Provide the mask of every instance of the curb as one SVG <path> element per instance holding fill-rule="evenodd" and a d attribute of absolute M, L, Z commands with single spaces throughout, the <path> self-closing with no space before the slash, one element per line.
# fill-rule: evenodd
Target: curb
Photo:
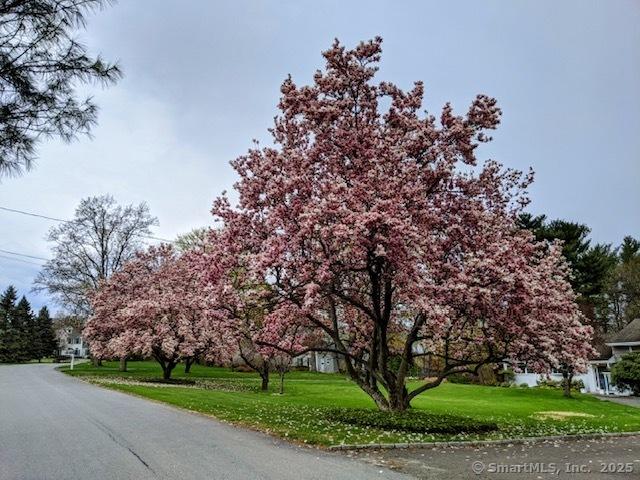
<path fill-rule="evenodd" d="M 479 441 L 450 441 L 434 442 L 412 443 L 361 444 L 355 444 L 333 445 L 328 447 L 329 450 L 358 450 L 391 449 L 423 448 L 444 447 L 457 447 L 461 446 L 478 447 L 485 447 L 499 445 L 537 443 L 550 441 L 567 440 L 582 440 L 636 436 L 640 435 L 640 431 L 633 432 L 594 433 L 567 435 L 561 435 L 534 437 L 528 437 L 512 439 L 489 440 Z"/>

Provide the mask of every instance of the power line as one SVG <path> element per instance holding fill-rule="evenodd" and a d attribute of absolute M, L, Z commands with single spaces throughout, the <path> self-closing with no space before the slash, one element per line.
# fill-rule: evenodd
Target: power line
<path fill-rule="evenodd" d="M 77 223 L 76 221 L 63 219 L 40 214 L 10 208 L 6 207 L 0 206 L 0 210 L 24 215 L 53 221 L 65 223 Z M 164 242 L 170 243 L 174 243 L 174 241 L 157 237 L 146 235 L 139 234 L 135 234 L 135 236 L 154 240 Z"/>
<path fill-rule="evenodd" d="M 3 255 L 0 255 L 0 258 L 4 259 L 8 259 L 14 261 L 30 264 L 40 266 L 41 268 L 42 264 L 34 262 L 28 261 L 29 260 L 24 260 L 20 258 L 11 257 Z"/>
<path fill-rule="evenodd" d="M 8 254 L 15 255 L 28 258 L 40 260 L 48 261 L 49 259 L 42 257 L 35 256 L 6 250 L 0 248 L 0 252 L 6 253 Z"/>
<path fill-rule="evenodd" d="M 34 217 L 46 219 L 56 221 L 58 222 L 71 223 L 70 221 L 66 220 L 34 213 L 18 210 L 0 206 L 0 209 L 6 211 L 14 213 L 17 213 Z"/>

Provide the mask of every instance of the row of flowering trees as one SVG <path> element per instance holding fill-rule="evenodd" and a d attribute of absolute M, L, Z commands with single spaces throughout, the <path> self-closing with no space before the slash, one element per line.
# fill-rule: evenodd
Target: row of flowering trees
<path fill-rule="evenodd" d="M 151 248 L 103 285 L 93 300 L 95 314 L 85 330 L 96 356 L 119 356 L 133 353 L 155 357 L 168 375 L 177 362 L 201 356 L 218 359 L 236 355 L 265 376 L 273 359 L 315 351 L 339 354 L 351 379 L 383 410 L 405 411 L 412 399 L 456 373 L 475 372 L 484 365 L 510 360 L 543 371 L 559 367 L 569 375 L 584 368 L 590 351 L 591 328 L 583 326 L 558 245 L 536 242 L 530 233 L 516 227 L 516 218 L 528 201 L 525 191 L 532 178 L 491 161 L 479 166 L 475 154 L 478 144 L 489 141 L 486 131 L 497 128 L 501 113 L 493 98 L 477 96 L 465 116 L 457 116 L 447 104 L 438 119 L 422 112 L 423 86 L 418 81 L 410 91 L 374 79 L 381 52 L 381 39 L 377 38 L 348 51 L 337 42 L 325 53 L 326 69 L 315 74 L 313 85 L 299 87 L 289 78 L 281 86 L 280 115 L 274 120 L 272 147 L 255 147 L 232 163 L 240 178 L 235 187 L 239 200 L 234 207 L 224 195 L 215 201 L 212 214 L 223 224 L 210 232 L 203 246 L 179 256 L 169 247 Z M 407 377 L 416 359 L 428 355 L 439 366 L 437 374 L 409 390 Z"/>
<path fill-rule="evenodd" d="M 162 367 L 164 379 L 169 379 L 174 368 L 182 361 L 185 365 L 186 373 L 197 359 L 220 363 L 231 362 L 236 356 L 262 377 L 262 390 L 268 389 L 269 372 L 287 367 L 291 357 L 280 350 L 262 343 L 265 307 L 260 301 L 265 298 L 266 286 L 238 289 L 242 271 L 238 269 L 231 271 L 223 256 L 213 253 L 218 248 L 206 247 L 211 253 L 206 253 L 202 247 L 183 254 L 168 244 L 143 251 L 110 278 L 104 281 L 91 297 L 93 313 L 83 332 L 91 347 L 92 354 L 98 358 L 125 358 L 133 356 L 155 359 Z M 299 335 L 282 332 L 287 339 L 303 338 Z M 294 343 L 281 343 L 292 351 L 299 347 Z M 216 236 L 212 234 L 211 245 L 216 245 Z M 223 278 L 228 284 L 221 283 Z"/>

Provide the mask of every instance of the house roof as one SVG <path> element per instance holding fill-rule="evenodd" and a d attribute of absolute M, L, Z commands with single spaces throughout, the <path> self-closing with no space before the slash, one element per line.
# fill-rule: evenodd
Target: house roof
<path fill-rule="evenodd" d="M 606 343 L 609 345 L 624 343 L 631 343 L 636 342 L 640 343 L 640 317 L 631 322 L 621 330 L 608 339 Z"/>
<path fill-rule="evenodd" d="M 597 342 L 593 346 L 597 353 L 588 359 L 591 361 L 597 362 L 598 361 L 604 361 L 609 360 L 612 356 L 612 348 L 603 342 Z"/>

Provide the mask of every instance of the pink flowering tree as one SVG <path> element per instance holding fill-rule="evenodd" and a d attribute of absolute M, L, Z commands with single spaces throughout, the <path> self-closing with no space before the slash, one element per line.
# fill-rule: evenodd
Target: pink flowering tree
<path fill-rule="evenodd" d="M 592 357 L 596 352 L 590 344 L 582 341 L 585 336 L 591 338 L 593 331 L 592 327 L 583 325 L 577 322 L 572 326 L 576 332 L 582 332 L 582 334 L 575 334 L 567 336 L 561 336 L 557 339 L 556 348 L 557 350 L 553 364 L 553 368 L 559 371 L 563 377 L 562 383 L 563 393 L 564 397 L 571 397 L 571 391 L 574 375 L 587 372 L 588 358 Z"/>
<path fill-rule="evenodd" d="M 524 363 L 530 371 L 547 374 L 553 370 L 558 371 L 563 375 L 563 392 L 566 397 L 571 397 L 571 384 L 575 374 L 586 372 L 589 358 L 596 353 L 591 344 L 593 328 L 583 323 L 584 318 L 582 314 L 576 314 L 576 297 L 567 279 L 569 272 L 568 264 L 563 260 L 561 242 L 548 245 L 544 244 L 536 244 L 538 263 L 535 269 L 525 274 L 522 278 L 535 289 L 527 293 L 531 306 L 543 320 L 534 328 L 545 331 L 540 339 L 526 338 L 524 345 L 529 344 L 533 349 L 522 349 L 518 354 L 519 361 L 514 365 L 517 369 Z M 519 270 L 517 274 L 522 276 L 523 272 Z"/>
<path fill-rule="evenodd" d="M 169 379 L 174 368 L 180 361 L 184 361 L 188 368 L 195 358 L 202 356 L 212 359 L 217 357 L 221 338 L 217 327 L 215 312 L 211 309 L 199 278 L 186 259 L 179 257 L 172 247 L 163 245 L 139 254 L 109 279 L 103 282 L 92 297 L 92 306 L 94 313 L 85 326 L 84 333 L 92 351 L 98 358 L 107 358 L 137 355 L 152 357 L 161 365 L 164 379 Z"/>
<path fill-rule="evenodd" d="M 549 324 L 547 328 L 551 330 L 551 335 L 555 335 L 554 342 L 547 368 L 542 368 L 543 373 L 551 369 L 560 372 L 563 377 L 562 384 L 564 397 L 571 397 L 571 391 L 574 375 L 587 372 L 588 360 L 598 353 L 593 347 L 591 341 L 585 343 L 584 338 L 593 338 L 593 327 L 582 324 L 581 318 L 575 318 L 571 320 L 562 317 L 558 325 Z M 565 294 L 573 296 L 573 291 Z M 560 256 L 560 247 L 556 247 Z M 556 290 L 549 294 L 557 294 Z M 567 335 L 568 330 L 571 334 Z"/>
<path fill-rule="evenodd" d="M 233 207 L 225 196 L 216 200 L 212 213 L 225 224 L 221 242 L 228 257 L 242 255 L 243 273 L 252 283 L 268 285 L 270 299 L 262 314 L 261 344 L 292 353 L 282 342 L 282 328 L 294 326 L 316 334 L 317 342 L 296 346 L 295 353 L 315 351 L 334 352 L 341 357 L 351 378 L 369 395 L 380 409 L 400 411 L 409 407 L 412 399 L 457 372 L 477 372 L 482 365 L 521 359 L 542 369 L 558 363 L 559 346 L 569 338 L 577 345 L 566 355 L 573 364 L 582 362 L 591 331 L 583 326 L 558 250 L 536 243 L 530 234 L 516 228 L 515 217 L 528 202 L 525 191 L 533 176 L 506 169 L 492 160 L 481 165 L 475 157 L 478 145 L 491 139 L 486 133 L 498 126 L 501 113 L 494 99 L 480 94 L 464 115 L 457 115 L 447 103 L 438 118 L 422 113 L 424 88 L 419 81 L 408 92 L 391 83 L 374 81 L 381 52 L 381 38 L 347 49 L 337 42 L 324 54 L 326 69 L 316 72 L 312 85 L 298 87 L 290 77 L 281 86 L 280 114 L 272 129 L 274 147 L 255 147 L 231 163 L 241 178 L 235 186 L 240 201 Z M 409 391 L 406 380 L 411 367 L 420 356 L 429 356 L 440 366 L 437 373 Z"/>
<path fill-rule="evenodd" d="M 200 278 L 204 283 L 200 291 L 207 292 L 209 304 L 214 308 L 218 326 L 223 338 L 222 347 L 224 358 L 228 361 L 240 360 L 248 367 L 258 373 L 261 379 L 261 390 L 266 391 L 269 387 L 270 373 L 274 371 L 280 375 L 280 392 L 283 392 L 284 377 L 290 366 L 294 356 L 304 349 L 303 344 L 312 340 L 315 333 L 294 322 L 281 322 L 276 324 L 271 320 L 267 321 L 267 316 L 274 310 L 279 299 L 269 284 L 252 270 L 245 262 L 250 257 L 243 249 L 243 243 L 231 238 L 228 233 L 214 230 L 209 233 L 204 248 L 189 253 L 188 259 L 193 270 L 201 273 Z"/>

